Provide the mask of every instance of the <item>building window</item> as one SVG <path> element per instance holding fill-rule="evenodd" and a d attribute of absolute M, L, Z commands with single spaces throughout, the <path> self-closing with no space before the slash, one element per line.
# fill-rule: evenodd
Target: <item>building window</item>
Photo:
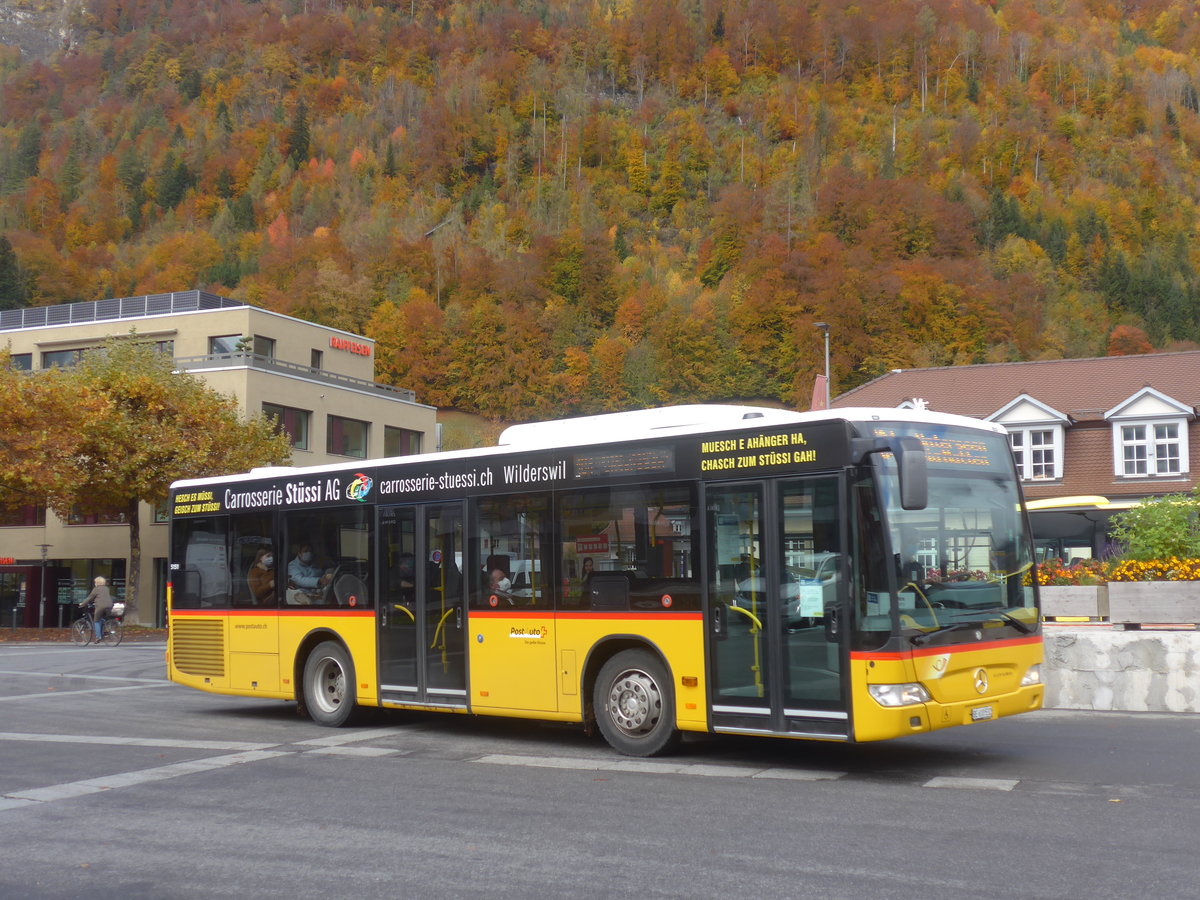
<path fill-rule="evenodd" d="M 153 520 L 154 524 L 168 524 L 170 508 L 167 500 L 164 499 L 153 502 Z"/>
<path fill-rule="evenodd" d="M 1009 428 L 1009 437 L 1019 477 L 1024 481 L 1051 480 L 1062 477 L 1060 462 L 1062 458 L 1062 431 L 1058 428 Z"/>
<path fill-rule="evenodd" d="M 54 367 L 69 368 L 76 366 L 83 355 L 84 349 L 78 348 L 69 350 L 47 351 L 42 353 L 42 368 L 47 369 Z"/>
<path fill-rule="evenodd" d="M 104 525 L 127 524 L 128 520 L 125 509 L 114 508 L 97 511 L 82 511 L 77 507 L 73 507 L 68 518 L 68 525 Z"/>
<path fill-rule="evenodd" d="M 388 457 L 414 455 L 421 453 L 421 432 L 390 426 L 385 426 L 384 435 L 384 456 Z"/>
<path fill-rule="evenodd" d="M 1121 474 L 1131 477 L 1178 475 L 1183 473 L 1184 444 L 1179 423 L 1175 422 L 1127 424 L 1119 426 Z"/>
<path fill-rule="evenodd" d="M 243 352 L 245 345 L 245 341 L 242 335 L 229 335 L 225 336 L 214 336 L 209 338 L 209 355 L 218 356 L 226 356 Z"/>
<path fill-rule="evenodd" d="M 323 363 L 323 351 L 316 349 L 311 349 L 310 367 L 315 370 L 321 370 Z"/>
<path fill-rule="evenodd" d="M 32 368 L 32 353 L 21 353 L 19 354 L 11 354 L 10 359 L 10 364 L 12 369 L 22 371 L 30 371 Z"/>
<path fill-rule="evenodd" d="M 157 352 L 163 355 L 173 357 L 174 351 L 174 340 L 163 340 L 155 342 L 155 348 Z"/>
<path fill-rule="evenodd" d="M 276 340 L 256 335 L 253 338 L 252 346 L 254 355 L 268 359 L 274 359 L 275 355 Z"/>
<path fill-rule="evenodd" d="M 330 415 L 328 419 L 328 431 L 327 450 L 330 454 L 361 458 L 367 458 L 368 423 L 361 421 Z"/>
<path fill-rule="evenodd" d="M 0 509 L 0 527 L 25 527 L 44 526 L 46 522 L 46 510 L 45 506 L 29 505 L 15 509 L 5 510 Z"/>
<path fill-rule="evenodd" d="M 294 449 L 309 450 L 309 424 L 311 413 L 307 411 L 270 403 L 263 403 L 262 409 L 264 415 L 274 420 L 277 429 L 287 434 Z"/>

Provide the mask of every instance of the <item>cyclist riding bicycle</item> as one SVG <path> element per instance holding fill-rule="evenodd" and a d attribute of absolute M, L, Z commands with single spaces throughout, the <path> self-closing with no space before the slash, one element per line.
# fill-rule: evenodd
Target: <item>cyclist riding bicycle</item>
<path fill-rule="evenodd" d="M 90 604 L 94 604 L 93 611 L 93 627 L 95 635 L 95 640 L 98 644 L 102 638 L 103 621 L 113 604 L 113 599 L 103 576 L 97 576 L 94 580 L 94 586 L 85 599 L 77 604 L 83 608 Z"/>

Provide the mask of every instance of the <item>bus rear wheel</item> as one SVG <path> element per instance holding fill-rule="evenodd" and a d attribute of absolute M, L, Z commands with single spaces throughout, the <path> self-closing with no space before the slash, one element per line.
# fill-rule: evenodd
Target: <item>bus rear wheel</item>
<path fill-rule="evenodd" d="M 325 641 L 316 646 L 306 660 L 303 678 L 303 704 L 312 720 L 318 724 L 329 727 L 340 727 L 348 722 L 354 710 L 355 702 L 355 678 L 353 664 L 345 648 L 337 642 Z"/>
<path fill-rule="evenodd" d="M 681 735 L 675 727 L 675 716 L 673 687 L 666 669 L 654 655 L 644 650 L 625 650 L 608 660 L 601 669 L 594 688 L 593 706 L 599 729 L 609 744 L 623 755 L 645 757 L 667 752 L 678 744 Z"/>

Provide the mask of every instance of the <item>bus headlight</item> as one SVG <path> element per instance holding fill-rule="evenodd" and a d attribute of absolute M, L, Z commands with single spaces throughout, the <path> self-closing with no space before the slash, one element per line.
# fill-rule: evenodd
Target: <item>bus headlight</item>
<path fill-rule="evenodd" d="M 902 684 L 890 684 L 868 685 L 869 692 L 874 699 L 884 707 L 899 707 L 915 705 L 927 702 L 931 699 L 927 690 L 920 683 L 906 683 Z"/>
<path fill-rule="evenodd" d="M 1029 686 L 1041 684 L 1040 668 L 1040 664 L 1034 664 L 1026 672 L 1021 681 L 1021 686 Z"/>

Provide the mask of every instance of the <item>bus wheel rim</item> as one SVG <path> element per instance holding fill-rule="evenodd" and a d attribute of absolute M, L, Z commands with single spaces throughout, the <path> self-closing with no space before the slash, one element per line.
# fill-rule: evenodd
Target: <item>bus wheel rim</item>
<path fill-rule="evenodd" d="M 314 677 L 314 698 L 318 705 L 326 712 L 336 711 L 344 700 L 346 689 L 345 673 L 337 661 L 327 657 L 320 662 Z"/>
<path fill-rule="evenodd" d="M 624 734 L 633 737 L 640 737 L 653 730 L 660 718 L 662 707 L 661 692 L 655 680 L 646 673 L 639 670 L 628 670 L 613 681 L 608 694 L 608 707 L 610 719 Z"/>

